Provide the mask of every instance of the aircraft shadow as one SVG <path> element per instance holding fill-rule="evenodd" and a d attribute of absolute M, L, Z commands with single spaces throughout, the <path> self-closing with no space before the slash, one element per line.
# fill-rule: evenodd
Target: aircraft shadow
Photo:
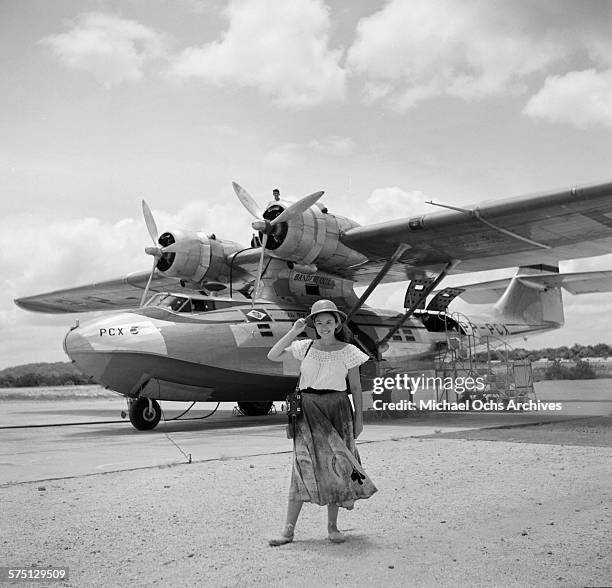
<path fill-rule="evenodd" d="M 137 431 L 126 418 L 125 423 L 118 423 L 114 425 L 89 425 L 86 430 L 71 431 L 70 437 L 77 438 L 135 436 L 146 436 L 199 431 L 251 429 L 263 426 L 281 426 L 286 424 L 286 415 L 266 415 L 254 417 L 226 417 L 214 420 L 214 416 L 207 419 L 197 419 L 160 422 L 155 429 L 148 431 Z"/>

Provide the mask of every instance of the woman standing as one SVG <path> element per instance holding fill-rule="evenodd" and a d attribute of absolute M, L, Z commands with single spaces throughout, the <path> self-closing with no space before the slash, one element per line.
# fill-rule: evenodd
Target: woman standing
<path fill-rule="evenodd" d="M 362 412 L 362 393 L 358 367 L 369 357 L 356 347 L 337 338 L 346 317 L 331 300 L 320 300 L 315 303 L 306 319 L 298 319 L 287 334 L 274 345 L 268 354 L 268 359 L 281 362 L 288 351 L 302 363 L 299 387 L 302 392 L 302 416 L 297 419 L 294 440 L 293 464 L 285 528 L 279 537 L 270 540 L 270 545 L 277 546 L 293 541 L 295 526 L 304 501 L 328 506 L 328 535 L 331 542 L 342 543 L 346 537 L 336 528 L 339 506 L 352 510 L 355 500 L 369 497 L 378 491 L 362 468 L 355 441 L 363 429 Z M 318 339 L 293 341 L 307 326 L 315 328 Z M 346 381 L 347 375 L 355 409 L 354 415 L 347 393 Z"/>

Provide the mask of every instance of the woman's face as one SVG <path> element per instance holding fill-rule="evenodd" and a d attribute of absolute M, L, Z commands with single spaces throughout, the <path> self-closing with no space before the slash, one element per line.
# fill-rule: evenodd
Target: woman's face
<path fill-rule="evenodd" d="M 338 323 L 334 314 L 330 313 L 322 313 L 315 316 L 314 320 L 314 324 L 317 332 L 322 338 L 329 337 L 334 337 L 336 328 Z"/>

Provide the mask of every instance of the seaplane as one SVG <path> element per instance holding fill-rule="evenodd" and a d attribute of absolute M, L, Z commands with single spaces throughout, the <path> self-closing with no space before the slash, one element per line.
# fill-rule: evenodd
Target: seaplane
<path fill-rule="evenodd" d="M 137 430 L 154 429 L 162 415 L 159 401 L 200 402 L 236 402 L 246 415 L 266 414 L 296 384 L 298 361 L 270 362 L 266 357 L 268 350 L 317 299 L 330 299 L 349 315 L 345 327 L 353 342 L 372 358 L 361 368 L 365 391 L 374 377 L 412 372 L 427 366 L 446 343 L 449 329 L 458 337 L 511 339 L 564 326 L 562 289 L 577 294 L 612 291 L 612 271 L 561 273 L 558 262 L 612 253 L 612 181 L 491 201 L 460 207 L 431 202 L 432 212 L 365 226 L 330 211 L 322 201 L 323 191 L 316 192 L 294 202 L 275 199 L 262 208 L 241 185 L 232 184 L 238 199 L 254 219 L 251 245 L 244 245 L 203 233 L 174 228 L 160 233 L 149 206 L 142 201 L 145 223 L 153 244 L 144 250 L 153 260 L 152 270 L 130 274 L 119 278 L 15 299 L 16 305 L 29 311 L 49 313 L 100 312 L 70 328 L 63 342 L 65 352 L 78 368 L 101 384 L 127 397 L 131 422 Z M 381 283 L 405 283 L 404 309 L 400 312 L 370 307 L 365 302 Z M 447 276 L 503 268 L 517 268 L 512 278 L 442 288 Z M 487 311 L 476 317 L 454 316 L 448 306 L 459 297 L 470 303 L 488 303 Z M 315 337 L 308 329 L 300 336 Z"/>

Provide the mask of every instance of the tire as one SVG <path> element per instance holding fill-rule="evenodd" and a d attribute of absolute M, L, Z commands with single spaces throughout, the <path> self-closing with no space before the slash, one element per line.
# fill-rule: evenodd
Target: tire
<path fill-rule="evenodd" d="M 161 419 L 161 409 L 156 400 L 151 399 L 151 411 L 149 407 L 149 398 L 140 397 L 133 401 L 130 406 L 129 413 L 129 417 L 132 424 L 137 430 L 150 430 L 155 428 Z"/>
<path fill-rule="evenodd" d="M 268 414 L 274 402 L 238 402 L 237 404 L 244 415 L 249 416 L 260 416 Z"/>

